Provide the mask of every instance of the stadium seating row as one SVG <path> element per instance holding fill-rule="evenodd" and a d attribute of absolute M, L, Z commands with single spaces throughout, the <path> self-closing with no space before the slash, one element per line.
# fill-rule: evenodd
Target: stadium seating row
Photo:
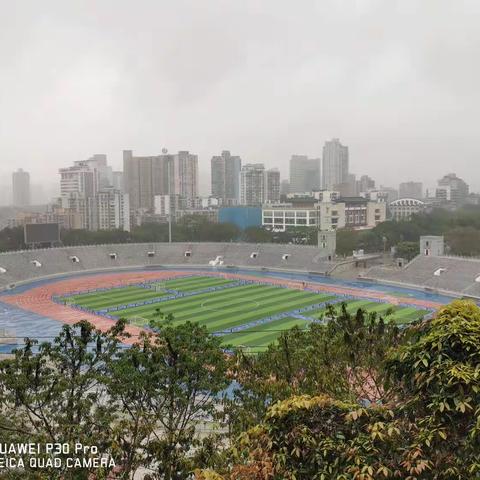
<path fill-rule="evenodd" d="M 362 277 L 366 279 L 386 282 L 390 282 L 424 288 L 442 292 L 460 294 L 467 296 L 480 297 L 480 260 L 457 257 L 439 256 L 427 256 L 419 255 L 403 268 L 373 267 L 365 273 Z"/>
<path fill-rule="evenodd" d="M 180 265 L 205 266 L 209 265 L 218 266 L 235 266 L 307 271 L 325 273 L 334 265 L 325 259 L 314 246 L 283 245 L 273 244 L 220 243 L 145 243 L 143 244 L 117 244 L 40 249 L 0 253 L 0 289 L 28 280 L 57 274 L 127 267 L 138 267 Z"/>

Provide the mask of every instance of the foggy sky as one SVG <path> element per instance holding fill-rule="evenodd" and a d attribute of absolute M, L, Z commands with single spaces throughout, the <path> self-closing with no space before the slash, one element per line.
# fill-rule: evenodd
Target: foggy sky
<path fill-rule="evenodd" d="M 324 141 L 336 136 L 350 148 L 351 171 L 368 174 L 384 185 L 398 186 L 399 182 L 417 178 L 432 186 L 442 174 L 453 171 L 480 191 L 480 140 L 479 136 L 480 76 L 480 3 L 476 0 L 347 0 L 316 1 L 258 0 L 45 0 L 19 1 L 0 0 L 0 185 L 10 184 L 11 171 L 19 166 L 31 172 L 32 183 L 58 183 L 57 169 L 96 153 L 107 153 L 111 165 L 120 169 L 122 149 L 133 149 L 138 155 L 159 154 L 164 146 L 170 151 L 187 150 L 199 154 L 202 192 L 209 193 L 210 157 L 227 148 L 247 162 L 264 162 L 268 167 L 279 166 L 284 179 L 288 172 L 288 160 L 293 153 L 320 157 Z"/>

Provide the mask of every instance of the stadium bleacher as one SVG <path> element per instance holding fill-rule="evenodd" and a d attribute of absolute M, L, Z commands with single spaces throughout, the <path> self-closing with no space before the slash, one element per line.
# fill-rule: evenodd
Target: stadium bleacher
<path fill-rule="evenodd" d="M 394 283 L 403 286 L 410 286 L 448 293 L 459 294 L 466 296 L 480 297 L 480 259 L 444 256 L 429 256 L 419 255 L 402 268 L 372 267 L 361 278 L 383 282 Z"/>
<path fill-rule="evenodd" d="M 117 244 L 39 249 L 0 253 L 0 289 L 25 281 L 59 274 L 133 267 L 188 265 L 197 266 L 207 266 L 218 257 L 222 258 L 224 268 L 230 266 L 304 271 L 322 273 L 328 272 L 334 264 L 321 255 L 317 247 L 311 246 L 267 244 L 227 243 L 144 243 L 140 244 Z"/>

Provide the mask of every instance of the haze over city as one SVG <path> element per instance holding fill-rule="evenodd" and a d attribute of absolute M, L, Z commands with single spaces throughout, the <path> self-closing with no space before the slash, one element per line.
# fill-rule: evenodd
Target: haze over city
<path fill-rule="evenodd" d="M 210 158 L 225 148 L 241 156 L 244 163 L 262 162 L 269 168 L 278 167 L 286 179 L 292 153 L 320 157 L 324 142 L 336 136 L 350 148 L 350 171 L 371 176 L 380 184 L 397 186 L 400 181 L 420 180 L 428 187 L 450 170 L 467 179 L 473 192 L 480 188 L 480 177 L 475 169 L 480 153 L 477 135 L 480 70 L 474 60 L 480 55 L 479 4 L 473 1 L 391 1 L 305 1 L 298 4 L 277 1 L 135 2 L 118 0 L 101 2 L 4 2 L 0 22 L 0 102 L 3 114 L 0 123 L 0 186 L 10 185 L 11 171 L 20 167 L 30 172 L 32 185 L 41 184 L 46 195 L 58 193 L 58 168 L 103 152 L 112 166 L 121 170 L 123 149 L 132 149 L 140 155 L 157 155 L 165 147 L 172 151 L 187 150 L 199 156 L 200 193 L 210 194 Z"/>

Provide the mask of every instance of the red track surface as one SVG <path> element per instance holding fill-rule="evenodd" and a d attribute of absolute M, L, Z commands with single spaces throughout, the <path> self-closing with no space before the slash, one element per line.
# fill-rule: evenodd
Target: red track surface
<path fill-rule="evenodd" d="M 313 282 L 292 281 L 276 278 L 262 278 L 252 275 L 238 274 L 209 273 L 194 271 L 170 271 L 140 272 L 126 272 L 109 274 L 74 277 L 32 288 L 24 293 L 2 297 L 2 301 L 18 307 L 67 324 L 72 324 L 82 320 L 87 320 L 103 331 L 107 330 L 112 327 L 114 321 L 104 317 L 88 313 L 52 302 L 52 296 L 59 296 L 74 292 L 128 285 L 186 275 L 211 275 L 236 280 L 240 279 L 285 286 L 290 288 L 301 289 L 308 288 L 319 292 L 353 296 L 358 298 L 373 299 L 396 305 L 402 303 L 406 303 L 424 309 L 439 309 L 442 304 L 411 298 L 400 298 L 380 292 L 358 288 L 349 288 Z M 143 330 L 138 327 L 128 326 L 127 330 L 130 334 L 137 335 Z M 126 343 L 131 343 L 135 342 L 135 338 Z"/>

